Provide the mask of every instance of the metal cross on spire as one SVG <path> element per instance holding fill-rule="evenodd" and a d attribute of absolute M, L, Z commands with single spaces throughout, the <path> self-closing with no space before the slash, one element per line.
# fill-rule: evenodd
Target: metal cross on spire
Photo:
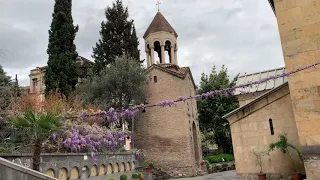
<path fill-rule="evenodd" d="M 160 6 L 161 2 L 159 1 L 157 1 L 157 4 L 156 4 L 158 8 L 158 12 L 160 12 Z"/>

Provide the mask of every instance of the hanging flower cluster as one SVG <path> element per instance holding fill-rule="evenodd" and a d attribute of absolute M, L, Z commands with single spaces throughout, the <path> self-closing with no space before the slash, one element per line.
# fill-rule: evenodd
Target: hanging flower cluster
<path fill-rule="evenodd" d="M 120 148 L 124 145 L 126 137 L 131 136 L 131 132 L 126 132 L 112 131 L 108 129 L 102 127 L 96 124 L 91 125 L 87 123 L 83 122 L 78 124 L 75 122 L 67 121 L 65 127 L 64 132 L 59 134 L 53 134 L 48 143 L 47 148 L 50 143 L 54 145 L 55 149 L 59 149 L 61 151 L 77 153 L 90 152 L 98 152 L 111 151 L 113 152 Z"/>

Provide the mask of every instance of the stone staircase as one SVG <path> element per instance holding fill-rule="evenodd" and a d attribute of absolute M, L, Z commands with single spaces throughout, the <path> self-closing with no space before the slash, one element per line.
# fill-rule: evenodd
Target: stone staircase
<path fill-rule="evenodd" d="M 16 164 L 0 157 L 0 179 L 3 180 L 59 180 L 57 179 L 41 173 L 28 168 L 21 165 Z"/>

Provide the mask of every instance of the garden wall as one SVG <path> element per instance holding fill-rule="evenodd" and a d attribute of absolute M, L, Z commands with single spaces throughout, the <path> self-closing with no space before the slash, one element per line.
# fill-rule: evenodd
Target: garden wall
<path fill-rule="evenodd" d="M 93 160 L 89 154 L 81 153 L 59 153 L 55 154 L 42 154 L 41 161 L 40 171 L 52 177 L 58 178 L 60 180 L 99 180 L 105 180 L 109 178 L 114 178 L 117 180 L 119 180 L 121 175 L 126 174 L 129 178 L 134 173 L 136 160 L 135 159 L 135 155 L 132 153 L 103 154 L 96 154 L 95 157 L 96 160 Z M 12 162 L 25 166 L 25 167 L 32 168 L 32 155 L 28 154 L 15 155 L 9 154 L 0 154 L 0 156 Z"/>

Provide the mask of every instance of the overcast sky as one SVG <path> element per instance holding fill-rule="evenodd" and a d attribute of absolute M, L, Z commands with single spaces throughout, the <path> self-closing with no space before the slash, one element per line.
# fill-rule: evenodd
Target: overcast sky
<path fill-rule="evenodd" d="M 160 10 L 179 35 L 178 40 L 179 49 L 178 54 L 179 66 L 190 66 L 197 85 L 202 72 L 209 73 L 215 64 L 219 68 L 223 63 L 229 68 L 229 75 L 233 76 L 238 73 L 249 73 L 283 66 L 283 59 L 276 19 L 267 0 L 201 0 L 197 1 L 191 0 L 162 0 Z M 47 57 L 46 51 L 48 42 L 48 32 L 51 24 L 54 0 L 0 0 L 0 51 L 5 54 L 0 54 L 0 63 L 11 77 L 18 73 L 18 78 L 21 85 L 29 85 L 28 75 L 31 69 L 40 66 L 46 65 Z M 100 22 L 105 20 L 104 9 L 112 4 L 112 0 L 73 0 L 73 15 L 74 23 L 79 25 L 79 31 L 76 37 L 76 42 L 78 54 L 91 60 L 92 48 L 99 38 Z M 134 19 L 140 43 L 141 58 L 145 59 L 144 42 L 142 36 L 157 12 L 156 0 L 123 0 L 124 4 L 129 7 L 130 18 Z"/>

